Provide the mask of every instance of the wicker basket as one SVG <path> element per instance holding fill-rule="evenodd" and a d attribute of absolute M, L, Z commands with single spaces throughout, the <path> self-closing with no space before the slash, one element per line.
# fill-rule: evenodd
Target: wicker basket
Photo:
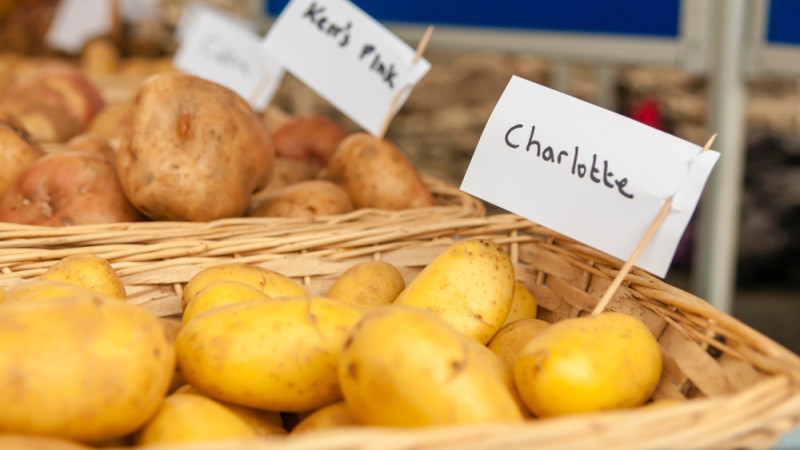
<path fill-rule="evenodd" d="M 489 238 L 506 247 L 514 262 L 517 276 L 537 298 L 541 318 L 551 322 L 590 313 L 621 265 L 621 261 L 511 214 L 476 217 L 425 217 L 425 210 L 398 213 L 364 210 L 350 215 L 299 220 L 229 220 L 207 223 L 147 223 L 65 229 L 2 226 L 0 287 L 34 277 L 60 257 L 89 250 L 110 260 L 128 287 L 130 299 L 162 316 L 179 315 L 181 287 L 200 269 L 232 260 L 272 269 L 298 280 L 313 294 L 325 294 L 336 277 L 355 262 L 380 258 L 399 267 L 408 281 L 454 240 L 473 237 Z M 715 448 L 768 448 L 797 425 L 800 414 L 800 357 L 702 300 L 635 268 L 627 277 L 607 308 L 639 317 L 658 338 L 664 358 L 663 377 L 653 397 L 682 400 L 658 406 L 531 421 L 524 424 L 494 424 L 478 426 L 429 428 L 420 430 L 365 428 L 336 429 L 293 437 L 179 446 L 175 448 L 241 449 L 360 448 L 572 448 L 613 449 Z"/>

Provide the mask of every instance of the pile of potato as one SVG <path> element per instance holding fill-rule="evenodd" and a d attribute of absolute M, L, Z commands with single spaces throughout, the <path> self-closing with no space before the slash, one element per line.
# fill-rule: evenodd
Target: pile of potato
<path fill-rule="evenodd" d="M 0 221 L 25 224 L 57 226 L 149 220 L 206 221 L 230 217 L 303 217 L 343 213 L 366 207 L 395 210 L 435 205 L 432 193 L 402 151 L 389 142 L 363 133 L 350 131 L 333 120 L 314 113 L 285 115 L 277 122 L 275 114 L 256 113 L 243 98 L 223 86 L 170 69 L 150 75 L 137 84 L 133 97 L 108 104 L 90 76 L 77 65 L 47 64 L 0 87 L 0 197 Z M 97 65 L 110 61 L 107 57 L 86 58 L 82 65 L 98 72 Z M 99 40 L 86 55 L 94 55 L 103 50 Z"/>
<path fill-rule="evenodd" d="M 265 437 L 288 440 L 297 434 L 336 427 L 418 427 L 479 423 L 518 423 L 563 415 L 639 406 L 647 403 L 661 376 L 661 354 L 655 338 L 637 318 L 612 312 L 548 323 L 536 318 L 537 302 L 515 275 L 510 259 L 502 248 L 487 239 L 456 240 L 407 284 L 396 267 L 381 261 L 360 262 L 341 274 L 325 296 L 312 295 L 291 278 L 256 266 L 228 263 L 199 270 L 182 290 L 183 321 L 157 318 L 141 306 L 125 303 L 125 288 L 107 261 L 92 255 L 71 256 L 55 264 L 40 277 L 9 288 L 0 304 L 0 397 L 5 401 L 0 417 L 0 443 L 29 435 L 93 445 L 140 445 Z"/>

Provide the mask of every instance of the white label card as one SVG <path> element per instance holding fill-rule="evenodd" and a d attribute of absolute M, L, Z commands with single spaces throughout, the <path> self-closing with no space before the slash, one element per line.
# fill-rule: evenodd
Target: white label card
<path fill-rule="evenodd" d="M 264 40 L 264 47 L 300 80 L 373 135 L 378 135 L 382 130 L 384 122 L 402 106 L 414 85 L 430 70 L 430 63 L 422 57 L 414 65 L 415 51 L 385 27 L 347 0 L 291 0 L 271 27 Z M 400 98 L 393 110 L 392 105 L 399 94 Z"/>
<path fill-rule="evenodd" d="M 204 7 L 193 11 L 191 20 L 184 24 L 181 43 L 173 59 L 174 66 L 179 70 L 228 87 L 250 103 L 255 110 L 264 110 L 277 90 L 284 75 L 284 70 L 274 58 L 267 54 L 261 45 L 261 37 L 248 29 L 242 27 L 239 21 L 231 20 L 227 15 L 218 13 L 213 9 Z"/>
<path fill-rule="evenodd" d="M 58 5 L 49 28 L 45 37 L 45 43 L 52 48 L 74 54 L 79 53 L 87 41 L 95 37 L 108 33 L 111 29 L 112 22 L 111 17 L 111 4 L 109 0 L 61 0 Z"/>
<path fill-rule="evenodd" d="M 488 120 L 462 182 L 461 190 L 623 260 L 628 260 L 668 199 L 674 195 L 671 210 L 638 258 L 636 265 L 660 277 L 666 275 L 680 239 L 696 207 L 708 177 L 720 154 L 711 150 L 701 153 L 701 147 L 623 116 L 515 76 L 510 81 Z"/>

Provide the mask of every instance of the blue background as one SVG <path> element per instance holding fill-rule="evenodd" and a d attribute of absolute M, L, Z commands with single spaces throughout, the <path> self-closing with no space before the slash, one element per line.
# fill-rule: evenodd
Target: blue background
<path fill-rule="evenodd" d="M 800 1 L 794 0 L 771 0 L 770 3 L 767 22 L 767 43 L 780 44 L 800 44 Z"/>
<path fill-rule="evenodd" d="M 354 3 L 372 17 L 382 23 L 406 23 L 517 29 L 532 31 L 550 31 L 596 33 L 675 38 L 679 37 L 680 0 L 663 0 L 653 1 L 631 0 L 602 1 L 592 0 L 521 0 L 493 2 L 485 0 L 461 0 L 457 2 L 434 0 L 409 0 L 397 1 L 375 0 L 355 0 Z M 280 14 L 289 0 L 267 1 L 267 14 L 273 18 Z"/>

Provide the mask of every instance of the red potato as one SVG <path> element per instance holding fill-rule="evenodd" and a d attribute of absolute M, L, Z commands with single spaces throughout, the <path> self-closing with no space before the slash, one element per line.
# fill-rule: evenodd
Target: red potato
<path fill-rule="evenodd" d="M 26 78 L 9 87 L 0 99 L 0 106 L 16 117 L 27 131 L 38 140 L 45 142 L 63 142 L 85 130 L 92 118 L 104 105 L 104 101 L 99 91 L 81 71 L 73 67 L 64 65 L 56 65 L 42 68 Z"/>
<path fill-rule="evenodd" d="M 15 119 L 5 112 L 0 111 L 0 195 L 2 195 L 16 178 L 29 166 L 40 157 L 45 154 L 38 144 L 22 127 Z"/>
<path fill-rule="evenodd" d="M 305 162 L 320 168 L 327 167 L 330 160 L 338 145 L 350 134 L 348 130 L 338 123 L 324 116 L 314 113 L 305 113 L 290 117 L 274 129 L 272 133 L 276 148 L 276 153 L 280 156 Z"/>
<path fill-rule="evenodd" d="M 432 194 L 413 165 L 399 149 L 388 141 L 361 132 L 351 135 L 340 144 L 329 165 L 327 179 L 343 187 L 350 196 L 356 209 L 371 207 L 377 209 L 396 210 L 432 206 L 436 205 Z"/>
<path fill-rule="evenodd" d="M 71 151 L 64 151 L 46 155 L 38 159 L 23 172 L 0 198 L 0 221 L 24 224 L 48 226 L 61 226 L 138 221 L 143 218 L 124 195 L 113 164 L 101 156 Z"/>
<path fill-rule="evenodd" d="M 65 151 L 74 151 L 92 154 L 103 157 L 115 165 L 116 152 L 107 138 L 97 135 L 89 133 L 83 133 L 69 140 L 64 148 Z"/>

